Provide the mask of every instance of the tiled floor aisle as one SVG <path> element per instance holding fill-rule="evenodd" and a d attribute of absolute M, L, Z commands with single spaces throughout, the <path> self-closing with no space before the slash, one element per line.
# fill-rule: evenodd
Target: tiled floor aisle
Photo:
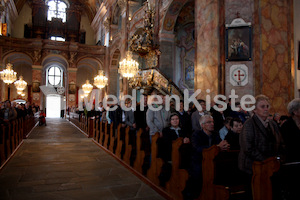
<path fill-rule="evenodd" d="M 25 140 L 22 146 L 0 173 L 0 199 L 21 200 L 81 200 L 92 200 L 96 199 L 103 200 L 128 199 L 135 199 L 154 200 L 163 198 L 129 171 L 121 165 L 113 158 L 97 146 L 89 139 L 67 121 L 63 119 L 47 119 L 47 126 L 36 127 L 28 139 Z"/>

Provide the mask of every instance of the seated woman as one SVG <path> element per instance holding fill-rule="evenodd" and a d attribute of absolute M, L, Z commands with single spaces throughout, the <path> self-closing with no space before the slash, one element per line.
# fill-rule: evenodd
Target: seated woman
<path fill-rule="evenodd" d="M 165 186 L 165 183 L 170 179 L 171 173 L 171 158 L 172 146 L 172 142 L 178 138 L 181 137 L 183 138 L 183 143 L 186 144 L 190 142 L 190 139 L 188 138 L 186 133 L 180 128 L 179 123 L 179 117 L 177 113 L 172 113 L 170 116 L 170 126 L 163 129 L 162 133 L 162 137 L 158 142 L 159 151 L 159 155 L 165 162 L 162 168 L 162 171 L 159 177 L 161 186 Z"/>
<path fill-rule="evenodd" d="M 44 124 L 46 125 L 44 126 L 48 126 L 46 124 L 46 118 L 45 120 L 46 115 L 43 110 L 41 110 L 39 116 L 39 126 L 43 125 Z"/>

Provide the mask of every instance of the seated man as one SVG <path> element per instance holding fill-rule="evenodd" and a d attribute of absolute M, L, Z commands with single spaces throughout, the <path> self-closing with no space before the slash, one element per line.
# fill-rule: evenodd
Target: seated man
<path fill-rule="evenodd" d="M 191 144 L 192 142 L 192 160 L 190 174 L 190 179 L 187 184 L 187 187 L 185 192 L 190 193 L 192 193 L 188 195 L 192 195 L 192 198 L 197 198 L 199 195 L 201 191 L 202 185 L 202 160 L 203 158 L 202 153 L 203 149 L 208 148 L 214 145 L 216 145 L 223 151 L 227 150 L 230 146 L 227 142 L 226 140 L 221 140 L 218 133 L 214 132 L 214 121 L 211 115 L 204 115 L 200 118 L 199 122 L 201 126 L 202 130 L 195 131 L 192 135 Z"/>

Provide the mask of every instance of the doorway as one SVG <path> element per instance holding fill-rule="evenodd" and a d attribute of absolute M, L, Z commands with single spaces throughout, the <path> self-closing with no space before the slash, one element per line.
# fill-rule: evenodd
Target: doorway
<path fill-rule="evenodd" d="M 47 95 L 46 100 L 46 117 L 51 118 L 58 118 L 60 117 L 61 107 L 61 96 L 59 95 Z"/>

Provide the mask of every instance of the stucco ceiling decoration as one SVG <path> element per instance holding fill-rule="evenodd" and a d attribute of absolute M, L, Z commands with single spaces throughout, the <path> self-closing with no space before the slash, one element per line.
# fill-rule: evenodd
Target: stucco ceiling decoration
<path fill-rule="evenodd" d="M 67 3 L 68 1 L 70 5 L 74 4 L 78 4 L 81 5 L 84 11 L 87 15 L 91 23 L 94 18 L 96 14 L 97 10 L 99 7 L 101 3 L 100 2 L 102 1 L 98 0 L 67 0 Z M 19 14 L 21 10 L 26 2 L 28 2 L 29 6 L 34 0 L 15 0 L 15 4 L 18 12 Z"/>

